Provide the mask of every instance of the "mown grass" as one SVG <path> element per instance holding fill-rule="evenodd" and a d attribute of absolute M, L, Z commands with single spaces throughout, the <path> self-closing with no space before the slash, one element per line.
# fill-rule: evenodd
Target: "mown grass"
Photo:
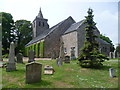
<path fill-rule="evenodd" d="M 6 72 L 6 70 L 4 67 L 2 70 L 2 80 L 3 88 L 117 88 L 118 86 L 118 62 L 116 61 L 105 61 L 104 63 L 104 67 L 100 69 L 96 69 L 82 68 L 77 64 L 77 61 L 73 61 L 73 59 L 70 64 L 63 64 L 62 66 L 58 67 L 55 60 L 39 60 L 35 62 L 43 63 L 42 64 L 42 79 L 39 83 L 29 84 L 25 84 L 25 64 L 28 62 L 24 62 L 24 64 L 16 64 L 17 71 L 10 72 Z M 52 75 L 45 75 L 43 74 L 43 70 L 45 65 L 51 65 L 55 69 L 55 73 Z M 109 77 L 109 71 L 108 71 L 111 67 L 115 69 L 116 73 L 115 71 L 117 77 L 113 78 Z"/>

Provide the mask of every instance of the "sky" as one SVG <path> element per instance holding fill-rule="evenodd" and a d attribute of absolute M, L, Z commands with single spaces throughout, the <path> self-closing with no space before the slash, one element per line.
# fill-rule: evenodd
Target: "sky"
<path fill-rule="evenodd" d="M 45 18 L 48 19 L 48 23 L 50 26 L 51 27 L 56 24 L 70 16 L 72 16 L 75 21 L 77 22 L 82 20 L 86 18 L 84 17 L 87 16 L 87 12 L 88 8 L 92 8 L 94 12 L 93 11 L 94 16 L 94 20 L 97 24 L 96 25 L 98 28 L 101 34 L 102 34 L 110 38 L 115 46 L 118 44 L 118 1 L 120 0 L 1 0 L 0 3 L 0 12 L 4 12 L 11 13 L 15 21 L 18 20 L 23 19 L 28 20 L 32 22 L 38 14 L 40 8 L 40 6 L 43 14 L 44 19 Z"/>

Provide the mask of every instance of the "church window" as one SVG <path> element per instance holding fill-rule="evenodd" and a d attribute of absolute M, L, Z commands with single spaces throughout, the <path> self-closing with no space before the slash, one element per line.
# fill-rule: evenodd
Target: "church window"
<path fill-rule="evenodd" d="M 67 53 L 67 49 L 65 47 L 64 49 L 64 53 L 66 54 Z"/>
<path fill-rule="evenodd" d="M 64 52 L 67 53 L 67 48 L 64 48 Z"/>
<path fill-rule="evenodd" d="M 44 26 L 44 21 L 43 23 L 43 28 Z"/>
<path fill-rule="evenodd" d="M 41 22 L 39 22 L 39 26 L 41 26 Z"/>

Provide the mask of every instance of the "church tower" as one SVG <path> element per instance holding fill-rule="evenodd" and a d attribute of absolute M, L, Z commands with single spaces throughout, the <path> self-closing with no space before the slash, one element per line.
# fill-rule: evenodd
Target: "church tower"
<path fill-rule="evenodd" d="M 32 24 L 33 24 L 33 38 L 38 36 L 38 35 L 42 34 L 44 30 L 48 29 L 49 27 L 48 22 L 47 24 L 48 19 L 44 19 L 42 14 L 41 7 L 40 10 L 38 14 L 34 20 Z"/>

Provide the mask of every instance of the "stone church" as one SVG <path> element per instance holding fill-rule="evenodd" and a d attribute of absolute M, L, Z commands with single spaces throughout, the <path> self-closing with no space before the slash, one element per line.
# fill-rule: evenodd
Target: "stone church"
<path fill-rule="evenodd" d="M 64 50 L 64 54 L 67 55 L 69 55 L 72 59 L 72 57 L 77 58 L 79 55 L 81 51 L 80 50 L 81 46 L 82 48 L 84 43 L 85 37 L 85 30 L 84 30 L 86 25 L 84 23 L 85 20 L 80 20 L 82 21 L 77 22 L 70 16 L 66 19 L 62 21 L 50 28 L 49 29 L 49 24 L 47 23 L 48 19 L 44 19 L 43 14 L 42 15 L 41 8 L 38 14 L 34 20 L 32 24 L 33 24 L 33 39 L 25 46 L 30 48 L 27 50 L 31 49 L 30 46 L 33 45 L 34 45 L 33 49 L 34 49 L 37 54 L 36 57 L 41 57 L 41 54 L 43 56 L 42 57 L 55 58 L 59 57 L 59 55 L 61 43 L 63 43 Z M 105 41 L 99 38 L 95 39 L 97 40 L 99 44 L 99 48 L 100 52 L 108 56 L 110 51 L 110 44 L 109 44 Z M 38 47 L 36 52 L 35 46 L 37 43 L 41 43 L 39 42 L 43 42 L 44 44 L 42 48 L 42 54 L 41 51 L 40 50 L 41 44 L 38 44 L 37 47 Z M 100 31 L 99 31 L 96 26 L 96 30 L 95 28 L 94 33 L 98 36 L 100 35 Z"/>

